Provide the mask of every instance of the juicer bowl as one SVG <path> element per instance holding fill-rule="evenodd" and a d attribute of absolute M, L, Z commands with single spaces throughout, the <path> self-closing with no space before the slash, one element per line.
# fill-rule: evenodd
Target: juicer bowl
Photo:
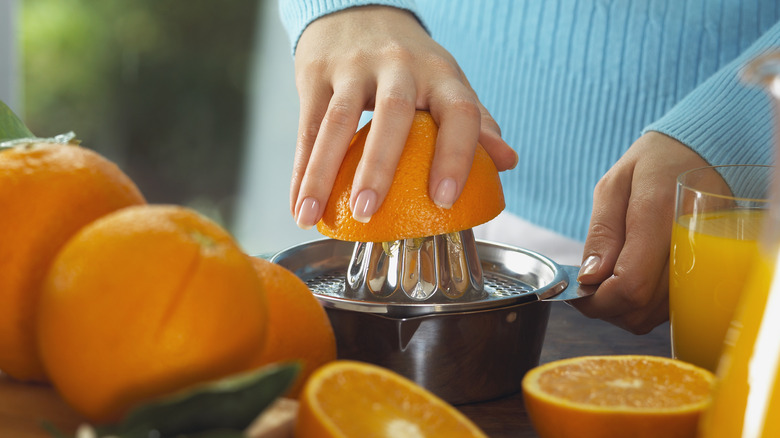
<path fill-rule="evenodd" d="M 550 310 L 550 301 L 576 299 L 593 293 L 594 288 L 580 286 L 575 280 L 578 267 L 562 266 L 533 251 L 479 240 L 476 245 L 483 274 L 485 297 L 475 301 L 396 303 L 350 299 L 344 296 L 345 275 L 355 243 L 324 239 L 298 245 L 277 253 L 272 260 L 295 273 L 306 283 L 326 310 L 336 337 L 339 358 L 363 361 L 386 367 L 412 380 L 454 405 L 484 401 L 512 394 L 520 390 L 523 374 L 539 362 Z"/>

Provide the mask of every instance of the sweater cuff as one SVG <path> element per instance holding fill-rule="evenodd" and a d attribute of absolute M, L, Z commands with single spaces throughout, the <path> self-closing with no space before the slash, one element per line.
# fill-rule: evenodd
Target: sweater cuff
<path fill-rule="evenodd" d="M 389 6 L 394 7 L 412 12 L 422 24 L 420 16 L 417 12 L 414 0 L 288 0 L 279 0 L 279 12 L 282 23 L 289 36 L 293 56 L 296 50 L 299 39 L 302 33 L 309 24 L 320 17 L 352 7 L 374 5 Z"/>
<path fill-rule="evenodd" d="M 694 150 L 711 165 L 726 164 L 769 164 L 773 158 L 773 118 L 771 100 L 767 93 L 758 86 L 744 83 L 740 80 L 741 70 L 750 60 L 765 53 L 775 50 L 780 43 L 780 25 L 776 24 L 748 49 L 692 91 L 662 117 L 645 128 L 642 133 L 656 131 L 674 138 Z"/>

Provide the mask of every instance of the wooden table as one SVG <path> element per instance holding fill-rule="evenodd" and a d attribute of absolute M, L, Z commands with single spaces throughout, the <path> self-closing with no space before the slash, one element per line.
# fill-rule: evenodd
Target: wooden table
<path fill-rule="evenodd" d="M 669 328 L 668 323 L 657 328 L 649 334 L 637 337 L 605 322 L 586 318 L 574 309 L 562 303 L 553 303 L 551 314 L 541 358 L 542 363 L 562 358 L 594 354 L 649 354 L 670 356 Z M 38 424 L 45 419 L 63 430 L 74 430 L 81 420 L 56 394 L 49 386 L 24 384 L 13 381 L 0 373 L 0 437 L 27 438 L 41 438 L 50 436 Z M 459 406 L 460 410 L 470 417 L 491 437 L 536 437 L 525 412 L 521 395 L 517 394 L 503 399 L 483 403 Z"/>

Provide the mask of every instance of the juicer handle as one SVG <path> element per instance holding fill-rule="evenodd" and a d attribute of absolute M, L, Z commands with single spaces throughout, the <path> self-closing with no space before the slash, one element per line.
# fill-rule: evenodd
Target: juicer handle
<path fill-rule="evenodd" d="M 563 265 L 558 267 L 560 268 L 559 275 L 560 279 L 550 287 L 539 291 L 537 294 L 540 300 L 545 301 L 569 301 L 592 295 L 597 291 L 599 285 L 582 285 L 576 279 L 581 268 L 577 266 Z"/>

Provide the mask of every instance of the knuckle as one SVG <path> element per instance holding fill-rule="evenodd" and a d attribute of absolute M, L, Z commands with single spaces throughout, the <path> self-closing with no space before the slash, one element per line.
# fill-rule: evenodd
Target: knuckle
<path fill-rule="evenodd" d="M 427 66 L 432 70 L 444 75 L 457 77 L 461 77 L 461 71 L 453 59 L 451 59 L 437 55 L 433 55 L 428 57 L 425 61 Z"/>
<path fill-rule="evenodd" d="M 644 321 L 640 321 L 639 323 L 632 322 L 626 329 L 630 332 L 635 335 L 644 335 L 649 333 L 655 327 Z"/>
<path fill-rule="evenodd" d="M 653 297 L 655 290 L 655 285 L 650 282 L 636 279 L 636 276 L 628 273 L 620 273 L 621 269 L 618 265 L 615 269 L 615 275 L 620 281 L 619 291 L 621 299 L 624 303 L 629 312 L 636 311 L 642 311 L 648 309 L 653 303 Z"/>
<path fill-rule="evenodd" d="M 448 104 L 450 111 L 457 113 L 464 117 L 471 119 L 481 119 L 481 113 L 479 108 L 474 99 L 471 99 L 465 96 L 458 96 L 452 98 Z"/>
<path fill-rule="evenodd" d="M 625 316 L 619 320 L 613 321 L 616 325 L 626 330 L 635 335 L 643 335 L 649 333 L 657 324 L 652 321 L 643 313 L 636 312 Z"/>
<path fill-rule="evenodd" d="M 298 138 L 298 142 L 297 149 L 302 152 L 311 149 L 319 133 L 320 124 L 311 124 L 302 127 L 299 129 Z"/>
<path fill-rule="evenodd" d="M 334 96 L 340 97 L 342 99 L 333 101 L 338 104 L 346 104 L 346 99 L 350 96 L 354 96 L 356 92 L 360 92 L 370 80 L 364 76 L 363 76 L 361 71 L 350 71 L 333 79 L 333 90 Z"/>
<path fill-rule="evenodd" d="M 376 187 L 383 187 L 389 184 L 385 182 L 392 179 L 395 169 L 387 163 L 387 160 L 382 160 L 372 159 L 365 163 L 364 169 L 366 174 L 366 181 L 370 181 L 368 185 Z"/>
<path fill-rule="evenodd" d="M 644 287 L 631 287 L 631 285 L 627 285 L 627 289 L 624 298 L 630 308 L 638 310 L 647 308 L 652 301 L 651 292 L 653 292 Z"/>
<path fill-rule="evenodd" d="M 495 120 L 489 113 L 485 112 L 481 112 L 481 124 L 482 126 L 494 131 L 500 136 L 501 134 L 501 128 Z"/>
<path fill-rule="evenodd" d="M 336 101 L 332 101 L 327 111 L 323 120 L 323 124 L 326 124 L 333 128 L 340 129 L 348 128 L 352 119 L 354 112 L 348 104 Z"/>
<path fill-rule="evenodd" d="M 636 196 L 632 197 L 629 207 L 632 212 L 636 212 L 639 217 L 646 217 L 669 218 L 673 217 L 673 199 L 657 196 L 653 193 L 648 193 L 643 196 Z"/>
<path fill-rule="evenodd" d="M 296 71 L 295 77 L 298 88 L 302 88 L 309 84 L 322 80 L 322 78 L 329 76 L 328 73 L 330 63 L 325 59 L 319 58 L 305 62 L 296 62 L 295 73 Z"/>
<path fill-rule="evenodd" d="M 396 63 L 402 63 L 407 64 L 413 62 L 415 57 L 413 52 L 406 46 L 393 40 L 389 40 L 376 52 L 381 59 L 390 60 Z"/>
<path fill-rule="evenodd" d="M 612 192 L 612 188 L 614 185 L 614 178 L 611 171 L 608 171 L 599 179 L 594 187 L 593 194 L 596 199 L 602 198 Z"/>
<path fill-rule="evenodd" d="M 410 112 L 415 109 L 415 100 L 400 90 L 391 90 L 378 98 L 377 106 L 380 106 L 393 113 L 397 113 L 401 114 Z"/>
<path fill-rule="evenodd" d="M 360 162 L 358 171 L 366 181 L 379 181 L 392 180 L 396 169 L 396 161 L 386 154 L 387 151 L 377 151 L 376 148 L 373 150 L 365 150 Z"/>
<path fill-rule="evenodd" d="M 588 237 L 590 238 L 602 240 L 615 240 L 618 232 L 618 230 L 613 226 L 604 222 L 599 221 L 595 221 L 589 225 L 588 233 Z"/>

